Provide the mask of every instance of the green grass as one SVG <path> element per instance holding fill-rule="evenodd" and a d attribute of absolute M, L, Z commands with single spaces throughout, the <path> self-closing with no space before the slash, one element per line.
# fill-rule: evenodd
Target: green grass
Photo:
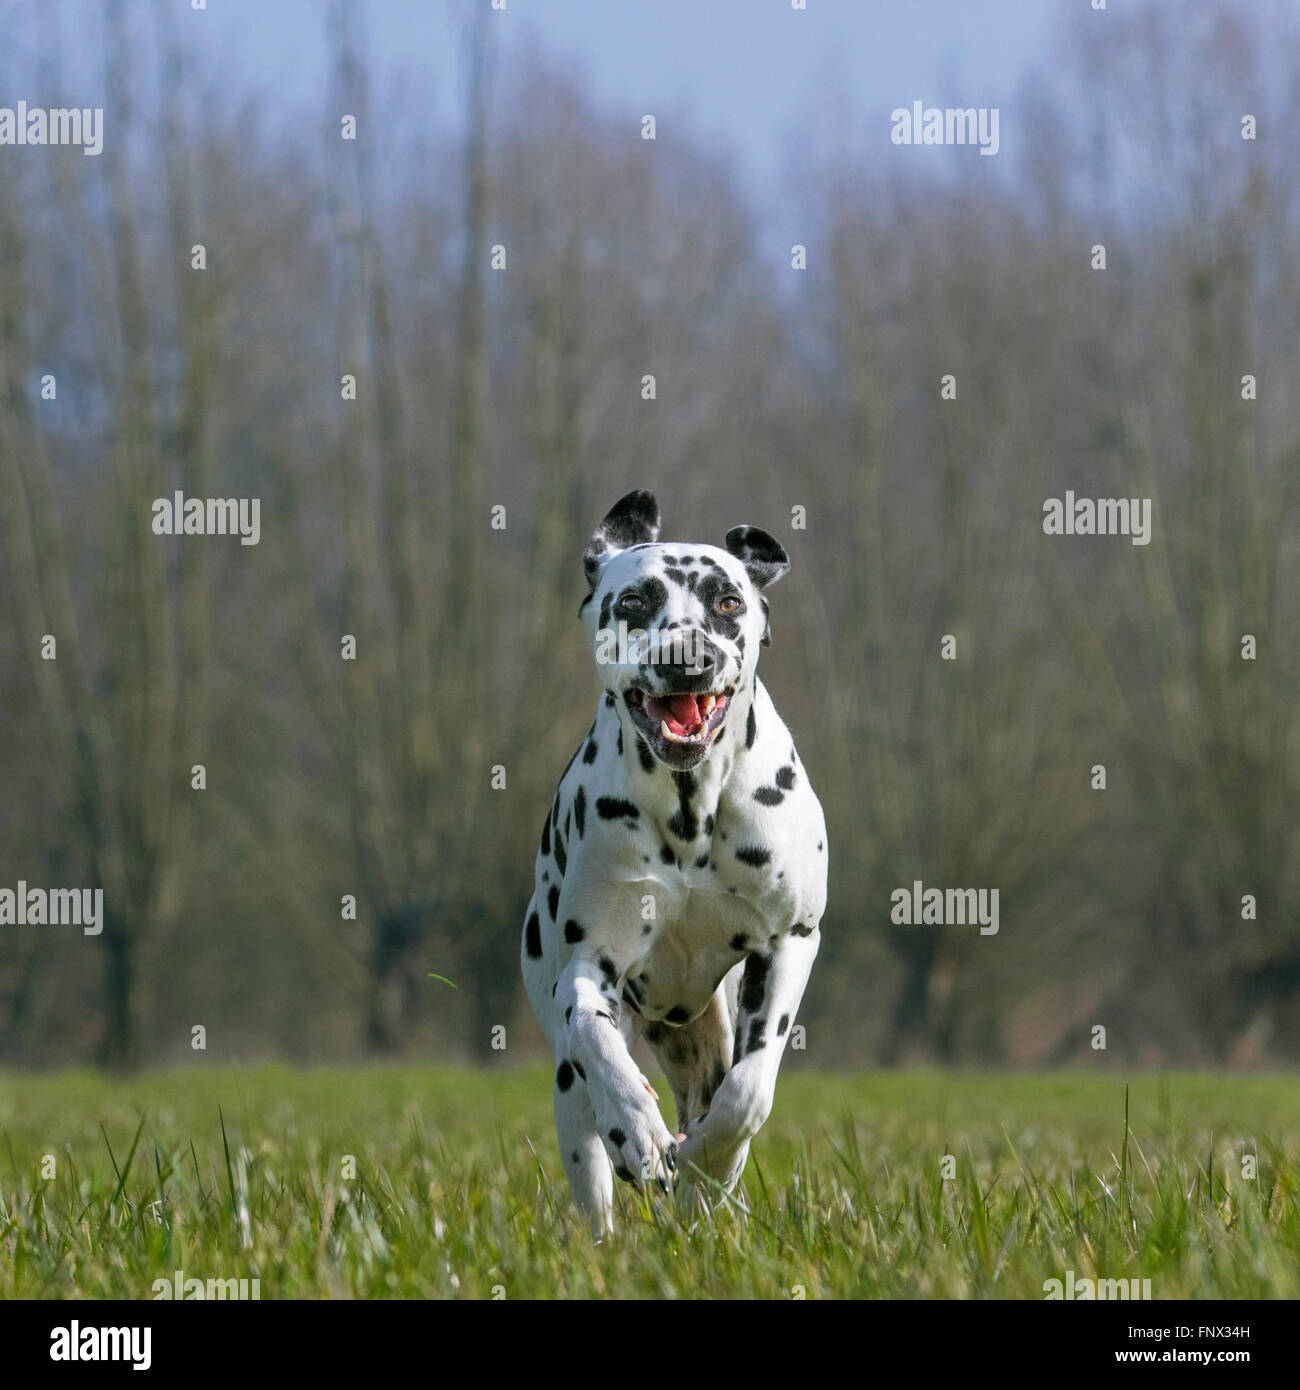
<path fill-rule="evenodd" d="M 548 1067 L 487 1073 L 421 1067 L 306 1071 L 267 1067 L 250 1070 L 189 1070 L 114 1080 L 87 1073 L 0 1078 L 0 1297 L 151 1297 L 155 1278 L 260 1278 L 262 1297 L 509 1297 L 793 1298 L 988 1297 L 1041 1298 L 1046 1278 L 1148 1278 L 1159 1297 L 1300 1297 L 1300 1088 L 1293 1079 L 1141 1075 L 1132 1080 L 1126 1144 L 1124 1079 L 1083 1075 L 999 1076 L 964 1074 L 786 1075 L 735 1199 L 711 1220 L 687 1230 L 671 1204 L 656 1209 L 619 1184 L 619 1233 L 597 1248 L 571 1207 L 554 1140 Z M 1258 1154 L 1258 1179 L 1242 1178 L 1242 1153 Z M 942 1155 L 956 1159 L 956 1178 L 942 1180 Z M 55 1177 L 41 1178 L 43 1155 L 55 1156 Z M 341 1176 L 347 1154 L 356 1156 L 356 1180 Z"/>

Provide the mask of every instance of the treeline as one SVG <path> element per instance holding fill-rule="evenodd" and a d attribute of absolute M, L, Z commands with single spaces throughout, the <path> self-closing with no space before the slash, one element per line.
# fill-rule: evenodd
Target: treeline
<path fill-rule="evenodd" d="M 885 1062 L 1261 1064 L 1300 1057 L 1300 507 L 1300 213 L 1291 144 L 1300 109 L 1244 19 L 1157 8 L 1062 34 L 1060 64 L 1018 103 L 1019 154 L 930 167 L 917 149 L 818 161 L 799 170 L 807 270 L 740 191 L 725 155 L 675 138 L 642 141 L 639 112 L 603 109 L 537 57 L 502 60 L 481 23 L 466 21 L 458 125 L 391 149 L 369 133 L 398 126 L 339 7 L 327 19 L 334 65 L 313 151 L 241 110 L 212 116 L 164 8 L 147 27 L 152 81 L 138 80 L 140 37 L 112 10 L 104 33 L 108 138 L 98 159 L 67 149 L 0 161 L 0 883 L 103 888 L 105 931 L 0 926 L 0 1064 L 157 1063 L 200 1057 L 488 1056 L 499 1024 L 513 1059 L 540 1045 L 518 985 L 518 938 L 537 835 L 558 774 L 590 722 L 598 687 L 577 621 L 583 543 L 610 502 L 635 485 L 657 491 L 669 536 L 715 541 L 742 520 L 773 530 L 793 555 L 762 666 L 825 804 L 833 851 L 825 943 L 805 1005 L 809 1065 Z M 175 493 L 261 499 L 261 541 L 153 535 L 152 501 Z M 1000 931 L 892 925 L 890 895 L 914 883 L 1000 890 Z M 1044 535 L 1043 501 L 1065 495 L 1151 498 L 1152 541 Z M 357 139 L 337 138 L 340 111 L 357 115 Z"/>

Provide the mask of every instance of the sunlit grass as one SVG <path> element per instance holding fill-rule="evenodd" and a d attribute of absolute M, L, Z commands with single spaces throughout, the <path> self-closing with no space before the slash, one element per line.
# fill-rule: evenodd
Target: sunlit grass
<path fill-rule="evenodd" d="M 493 1073 L 419 1067 L 298 1072 L 269 1067 L 251 1070 L 183 1071 L 116 1080 L 85 1073 L 0 1079 L 0 1297 L 151 1297 L 155 1279 L 259 1279 L 261 1297 L 612 1298 L 1042 1297 L 1047 1278 L 1150 1278 L 1153 1297 L 1300 1297 L 1300 1086 L 1288 1078 L 1138 1076 L 1131 1081 L 1126 1145 L 1124 1079 L 1065 1073 L 1040 1077 L 961 1074 L 786 1075 L 741 1187 L 710 1221 L 687 1228 L 673 1205 L 647 1204 L 619 1185 L 619 1233 L 597 1248 L 571 1207 L 552 1132 L 549 1069 L 542 1067 Z M 1243 1177 L 1243 1155 L 1257 1155 L 1257 1177 Z"/>

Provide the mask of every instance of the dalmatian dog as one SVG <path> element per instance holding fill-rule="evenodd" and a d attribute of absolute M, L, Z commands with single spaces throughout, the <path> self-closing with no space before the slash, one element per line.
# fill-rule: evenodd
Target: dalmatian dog
<path fill-rule="evenodd" d="M 617 502 L 592 535 L 583 559 L 589 591 L 580 608 L 604 689 L 591 730 L 569 763 L 543 826 L 520 955 L 527 994 L 555 1054 L 554 1108 L 562 1160 L 573 1192 L 598 1239 L 612 1228 L 614 1174 L 638 1187 L 667 1192 L 677 1179 L 695 1210 L 707 1210 L 710 1197 L 739 1181 L 751 1140 L 770 1113 L 780 1061 L 817 951 L 826 896 L 828 852 L 824 815 L 788 731 L 756 673 L 760 645 L 769 642 L 767 589 L 789 569 L 789 557 L 774 538 L 753 526 L 733 527 L 724 546 L 659 542 L 660 512 L 652 493 L 636 490 Z M 668 1078 L 676 1102 L 676 1129 L 670 1132 L 632 1050 L 644 1038 Z"/>

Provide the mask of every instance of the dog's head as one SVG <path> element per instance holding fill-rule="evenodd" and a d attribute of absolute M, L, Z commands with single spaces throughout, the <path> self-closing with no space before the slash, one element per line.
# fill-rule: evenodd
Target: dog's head
<path fill-rule="evenodd" d="M 694 768 L 709 755 L 738 689 L 751 688 L 760 645 L 769 641 L 768 606 L 761 592 L 788 571 L 790 561 L 781 545 L 764 531 L 748 526 L 736 526 L 725 536 L 725 549 L 691 543 L 659 544 L 660 510 L 652 493 L 635 490 L 616 503 L 592 535 L 583 558 L 590 592 L 579 610 L 592 641 L 602 682 L 630 719 L 658 760 L 676 771 Z"/>

